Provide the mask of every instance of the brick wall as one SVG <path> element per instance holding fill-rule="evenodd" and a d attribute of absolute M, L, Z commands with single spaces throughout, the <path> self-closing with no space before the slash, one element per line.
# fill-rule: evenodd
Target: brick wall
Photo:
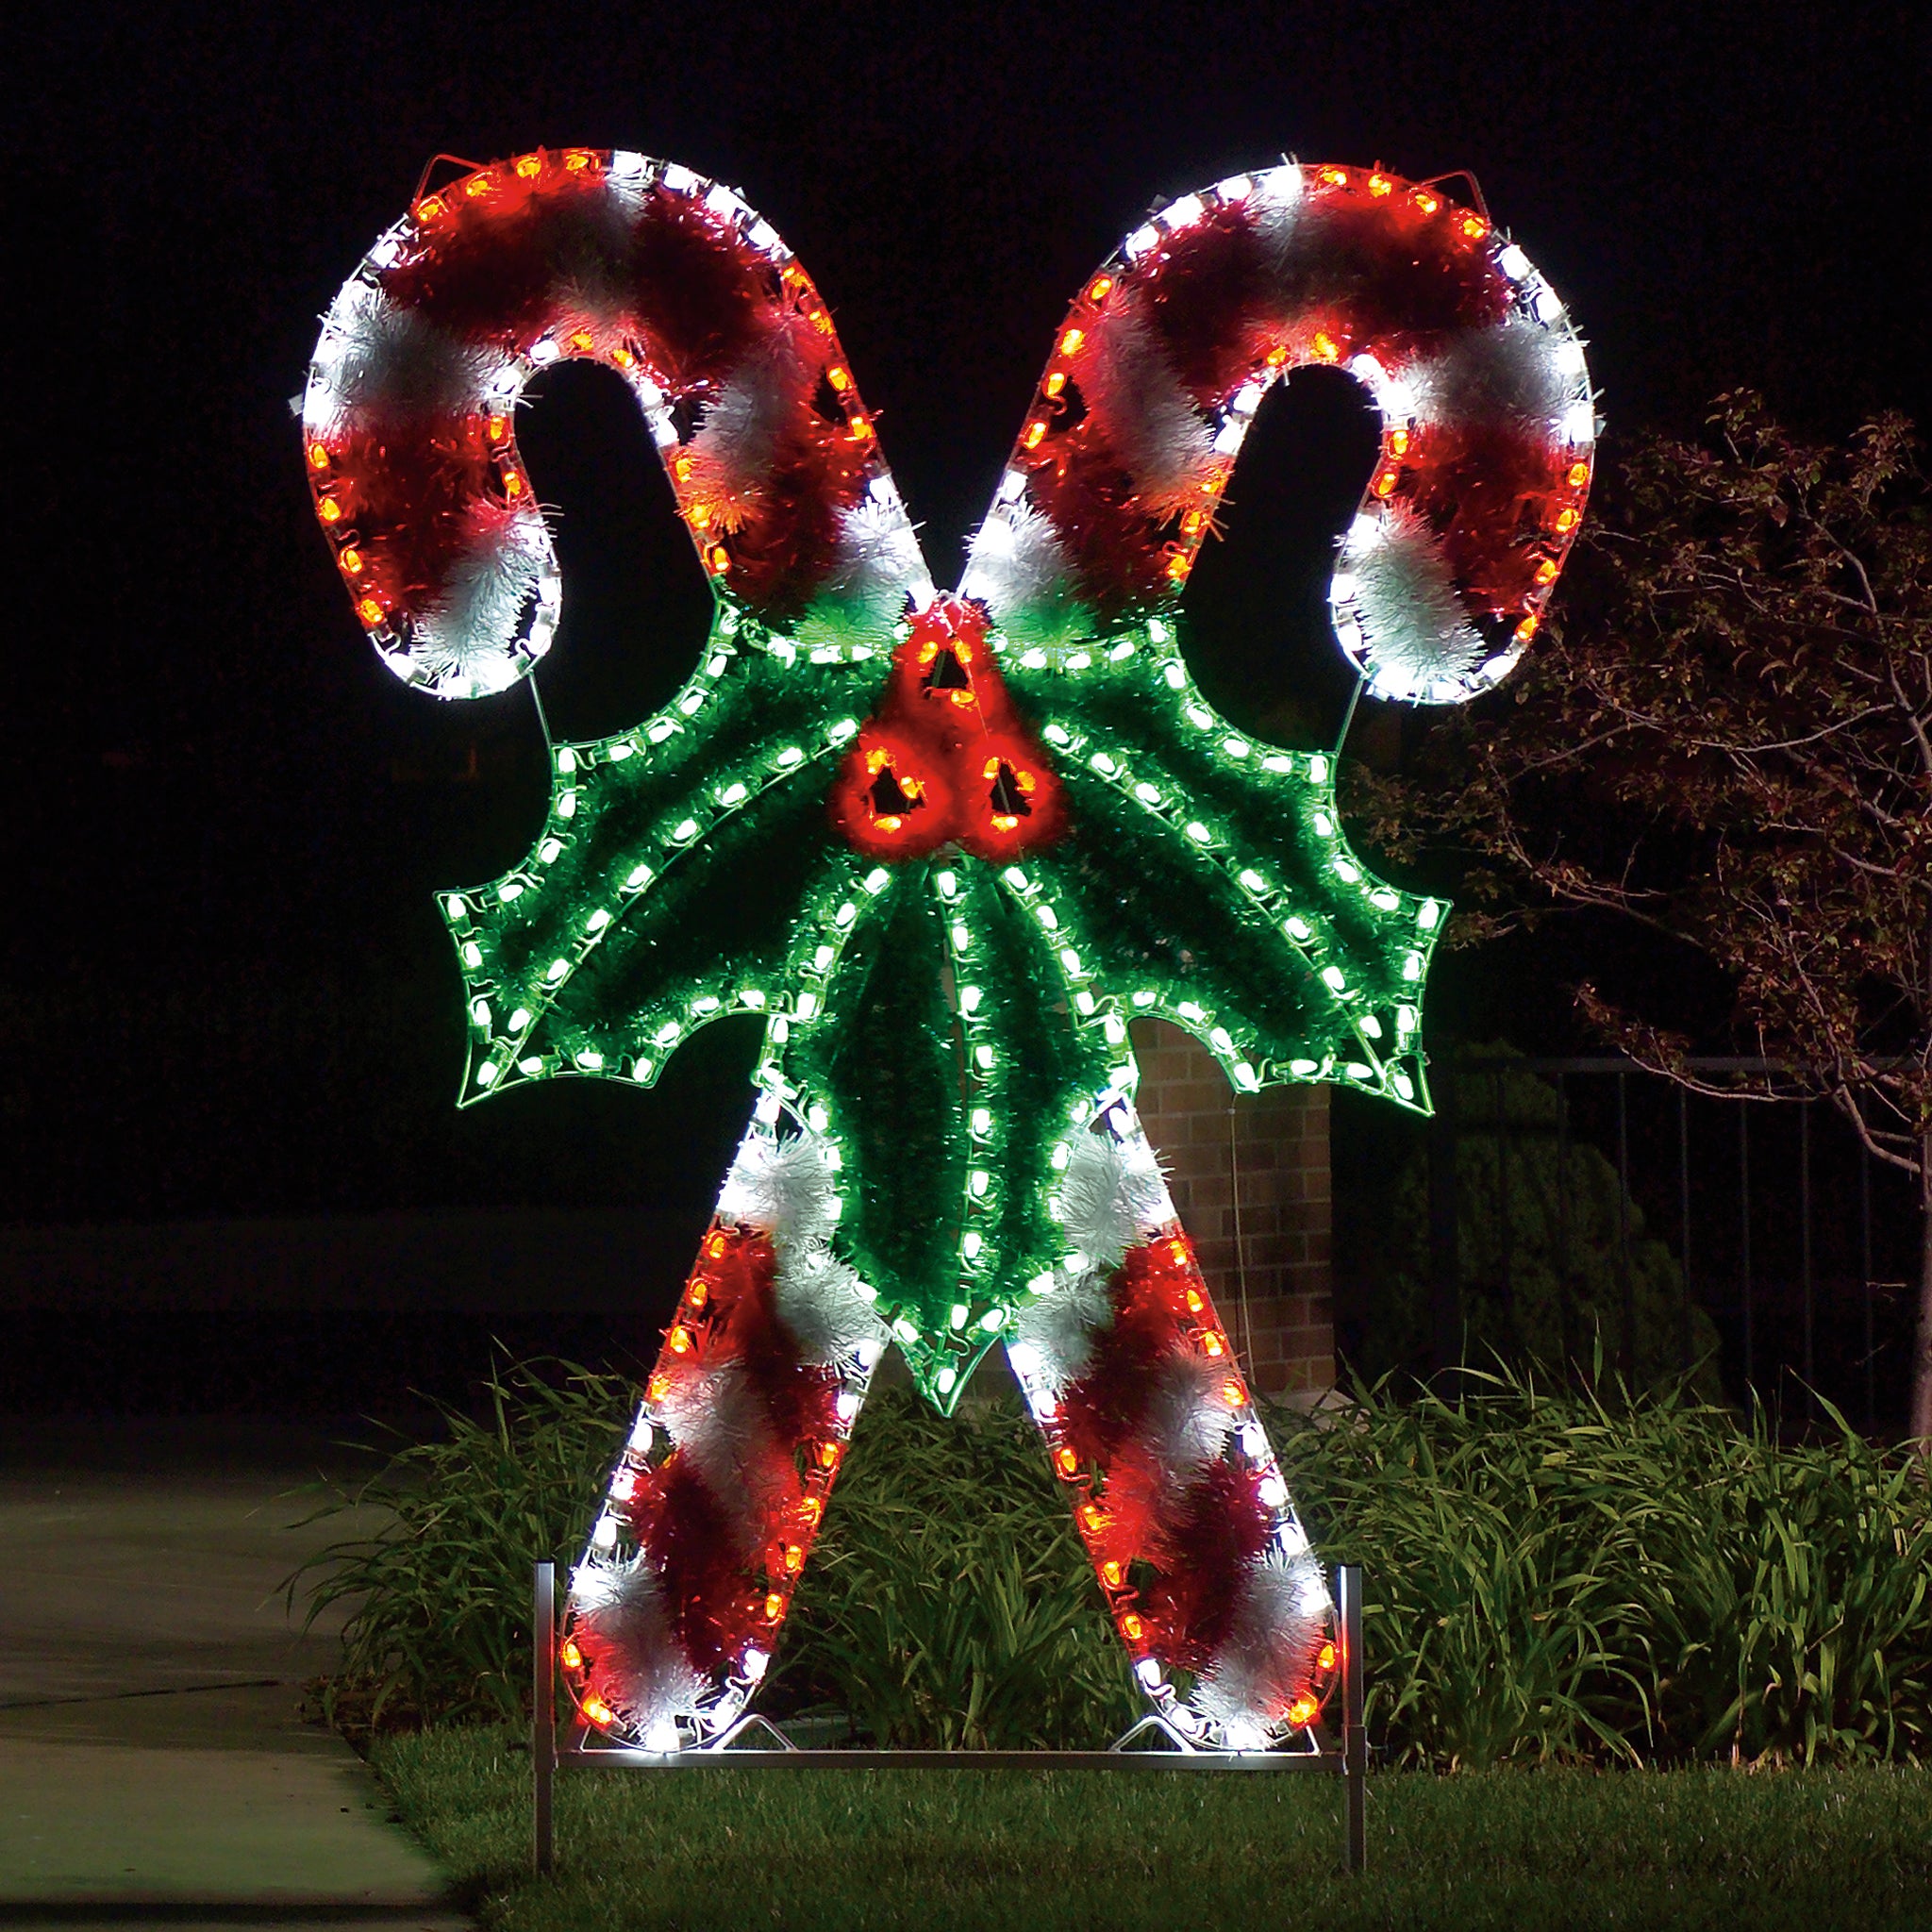
<path fill-rule="evenodd" d="M 1163 1158 L 1174 1202 L 1192 1239 L 1217 1307 L 1243 1355 L 1250 1379 L 1259 1392 L 1312 1401 L 1334 1385 L 1328 1090 L 1324 1087 L 1271 1088 L 1259 1094 L 1236 1096 L 1208 1050 L 1166 1022 L 1145 1021 L 1134 1023 L 1133 1039 L 1141 1072 L 1138 1106 L 1148 1136 Z"/>

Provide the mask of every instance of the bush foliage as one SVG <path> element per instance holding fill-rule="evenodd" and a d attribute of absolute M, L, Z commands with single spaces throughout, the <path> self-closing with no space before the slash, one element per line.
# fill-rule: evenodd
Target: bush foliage
<path fill-rule="evenodd" d="M 1707 1312 L 1687 1301 L 1682 1271 L 1604 1152 L 1559 1126 L 1564 1105 L 1554 1084 L 1510 1062 L 1522 1057 L 1493 1042 L 1450 1067 L 1460 1104 L 1454 1144 L 1458 1287 L 1467 1358 L 1589 1365 L 1593 1343 L 1601 1338 L 1614 1361 L 1629 1360 L 1635 1384 L 1648 1389 L 1677 1382 L 1691 1362 L 1691 1386 L 1698 1394 L 1719 1397 L 1718 1330 Z M 1355 1129 L 1369 1141 L 1358 1167 L 1374 1181 L 1339 1203 L 1362 1307 L 1362 1364 L 1374 1374 L 1412 1370 L 1430 1357 L 1431 1257 L 1428 1154 L 1414 1120 L 1378 1108 Z M 1635 1329 L 1624 1348 L 1625 1273 Z"/>
<path fill-rule="evenodd" d="M 1869 1445 L 1833 1414 L 1831 1433 L 1796 1444 L 1675 1391 L 1623 1401 L 1541 1391 L 1530 1377 L 1507 1373 L 1398 1405 L 1374 1391 L 1339 1417 L 1274 1419 L 1283 1465 L 1320 1550 L 1364 1565 L 1370 1735 L 1397 1760 L 1434 1767 L 1546 1761 L 1932 1761 L 1932 1501 L 1910 1457 Z M 1126 1672 L 1031 1424 L 1002 1401 L 944 1421 L 891 1393 L 868 1405 L 761 1708 L 789 1718 L 835 1713 L 838 1731 L 892 1745 L 1091 1746 L 1110 1741 L 1135 1710 Z M 388 1518 L 375 1537 L 338 1545 L 290 1581 L 311 1604 L 352 1603 L 341 1670 L 324 1695 L 339 1723 L 514 1718 L 527 1694 L 529 1566 L 573 1551 L 624 1434 L 631 1395 L 621 1380 L 550 1363 L 513 1370 L 493 1383 L 482 1420 L 449 1412 L 442 1440 L 407 1447 L 364 1486 L 323 1507 L 376 1506 Z"/>

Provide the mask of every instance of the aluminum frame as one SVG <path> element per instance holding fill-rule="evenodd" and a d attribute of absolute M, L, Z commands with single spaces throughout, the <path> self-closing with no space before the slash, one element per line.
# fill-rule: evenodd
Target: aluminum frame
<path fill-rule="evenodd" d="M 1142 1719 L 1108 1751 L 920 1750 L 804 1748 L 791 1744 L 771 1722 L 755 1715 L 733 1726 L 716 1746 L 665 1753 L 586 1741 L 598 1735 L 575 1713 L 559 1727 L 556 1701 L 558 1645 L 555 1565 L 541 1561 L 535 1566 L 532 1627 L 533 1668 L 532 1761 L 533 1871 L 541 1877 L 555 1873 L 554 1794 L 556 1775 L 565 1769 L 615 1769 L 663 1772 L 719 1770 L 965 1770 L 987 1769 L 1215 1772 L 1241 1773 L 1319 1772 L 1341 1777 L 1344 1787 L 1344 1858 L 1348 1873 L 1365 1869 L 1367 1748 L 1361 1634 L 1362 1574 L 1358 1565 L 1340 1565 L 1336 1572 L 1342 1714 L 1340 1748 L 1239 1753 L 1124 1748 L 1158 1720 Z M 727 1748 L 755 1726 L 778 1740 L 773 1747 Z"/>

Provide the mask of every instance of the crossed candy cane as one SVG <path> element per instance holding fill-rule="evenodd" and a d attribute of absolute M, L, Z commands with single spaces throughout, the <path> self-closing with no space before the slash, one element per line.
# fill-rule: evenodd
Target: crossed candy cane
<path fill-rule="evenodd" d="M 1131 1017 L 1163 1016 L 1204 1041 L 1238 1089 L 1327 1079 L 1425 1108 L 1417 1013 L 1442 908 L 1374 879 L 1341 835 L 1330 758 L 1250 741 L 1203 703 L 1176 644 L 1177 604 L 1258 405 L 1272 382 L 1309 362 L 1346 368 L 1380 408 L 1380 457 L 1330 585 L 1336 633 L 1373 692 L 1427 702 L 1461 701 L 1499 680 L 1531 640 L 1583 510 L 1595 424 L 1580 344 L 1553 291 L 1481 213 L 1385 173 L 1285 164 L 1181 198 L 1136 231 L 1074 300 L 955 595 L 935 591 L 822 297 L 774 231 L 732 190 L 637 154 L 569 148 L 477 169 L 418 201 L 366 258 L 325 318 L 304 403 L 307 458 L 318 511 L 362 625 L 395 673 L 441 697 L 487 697 L 530 674 L 556 632 L 561 590 L 551 539 L 517 450 L 513 411 L 533 375 L 564 357 L 614 367 L 641 405 L 717 601 L 704 660 L 660 714 L 605 741 L 556 745 L 549 812 L 527 859 L 491 885 L 441 897 L 471 1002 L 465 1105 L 526 1080 L 578 1074 L 650 1085 L 691 1031 L 734 1012 L 763 1019 L 755 1108 L 573 1584 L 562 1660 L 584 1717 L 609 1735 L 665 1751 L 723 1741 L 765 1671 L 877 1360 L 894 1340 L 927 1396 L 950 1409 L 984 1351 L 1003 1340 L 1153 1710 L 1183 1744 L 1245 1750 L 1279 1743 L 1316 1717 L 1334 1660 L 1326 1588 L 1135 1109 Z"/>

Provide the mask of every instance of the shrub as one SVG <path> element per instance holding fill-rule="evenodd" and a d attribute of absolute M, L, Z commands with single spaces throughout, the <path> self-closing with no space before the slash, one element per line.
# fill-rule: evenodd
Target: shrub
<path fill-rule="evenodd" d="M 1604 1153 L 1581 1139 L 1565 1141 L 1558 1128 L 1562 1101 L 1551 1082 L 1508 1064 L 1514 1050 L 1495 1043 L 1454 1069 L 1464 1110 L 1457 1117 L 1454 1160 L 1459 1287 L 1467 1358 L 1588 1366 L 1593 1341 L 1604 1338 L 1622 1355 L 1626 1269 L 1635 1328 L 1631 1355 L 1638 1384 L 1654 1387 L 1677 1381 L 1690 1362 L 1698 1392 L 1717 1397 L 1719 1332 L 1706 1310 L 1687 1304 L 1682 1271 Z M 1339 1211 L 1362 1307 L 1363 1363 L 1374 1375 L 1427 1361 L 1430 1350 L 1431 1258 L 1428 1154 L 1413 1120 L 1380 1109 L 1350 1124 L 1361 1152 L 1341 1166 Z"/>
<path fill-rule="evenodd" d="M 1339 1426 L 1291 1425 L 1281 1434 L 1283 1468 L 1324 1555 L 1365 1566 L 1365 1649 L 1372 1735 L 1404 1761 L 1453 1765 L 1593 1757 L 1657 1762 L 1725 1757 L 1740 1761 L 1932 1758 L 1932 1502 L 1909 1454 L 1873 1447 L 1830 1410 L 1833 1433 L 1813 1442 L 1781 1445 L 1759 1412 L 1748 1423 L 1673 1391 L 1622 1402 L 1541 1391 L 1531 1378 L 1505 1372 L 1452 1402 L 1429 1393 L 1400 1407 L 1373 1391 Z"/>
<path fill-rule="evenodd" d="M 889 1391 L 869 1402 L 791 1615 L 776 1679 L 777 1707 L 846 1713 L 855 1736 L 878 1745 L 958 1748 L 1103 1748 L 1132 1722 L 1141 1707 L 1059 1485 L 1051 1474 L 1036 1428 L 1014 1403 L 991 1403 L 944 1420 L 908 1394 Z"/>
<path fill-rule="evenodd" d="M 289 1596 L 307 1595 L 308 1622 L 334 1604 L 354 1606 L 342 1634 L 341 1668 L 321 1689 L 323 1713 L 344 1729 L 406 1727 L 424 1722 L 512 1719 L 526 1709 L 530 1676 L 530 1605 L 533 1564 L 573 1547 L 592 1514 L 621 1442 L 632 1396 L 627 1381 L 564 1362 L 517 1365 L 486 1380 L 481 1420 L 441 1403 L 441 1439 L 404 1446 L 361 1485 L 336 1491 L 310 1520 L 361 1509 L 385 1519 L 374 1535 L 331 1544 L 287 1579 Z"/>
<path fill-rule="evenodd" d="M 1908 1455 L 1870 1446 L 1838 1418 L 1819 1440 L 1786 1446 L 1765 1426 L 1668 1390 L 1628 1401 L 1548 1391 L 1506 1371 L 1400 1405 L 1374 1390 L 1339 1419 L 1275 1418 L 1284 1470 L 1323 1554 L 1364 1565 L 1370 1733 L 1396 1760 L 1433 1767 L 1559 1761 L 1932 1760 L 1932 1501 Z M 1029 1422 L 1004 1401 L 946 1420 L 885 1392 L 867 1405 L 761 1708 L 888 1745 L 1095 1746 L 1125 1727 L 1136 1703 L 1067 1511 Z M 622 1380 L 551 1363 L 519 1368 L 492 1382 L 481 1422 L 447 1411 L 444 1440 L 407 1448 L 369 1483 L 326 1506 L 375 1505 L 389 1513 L 383 1528 L 317 1557 L 309 1605 L 356 1602 L 325 1705 L 339 1721 L 509 1718 L 525 1707 L 530 1564 L 574 1552 L 622 1437 L 632 1397 Z"/>

